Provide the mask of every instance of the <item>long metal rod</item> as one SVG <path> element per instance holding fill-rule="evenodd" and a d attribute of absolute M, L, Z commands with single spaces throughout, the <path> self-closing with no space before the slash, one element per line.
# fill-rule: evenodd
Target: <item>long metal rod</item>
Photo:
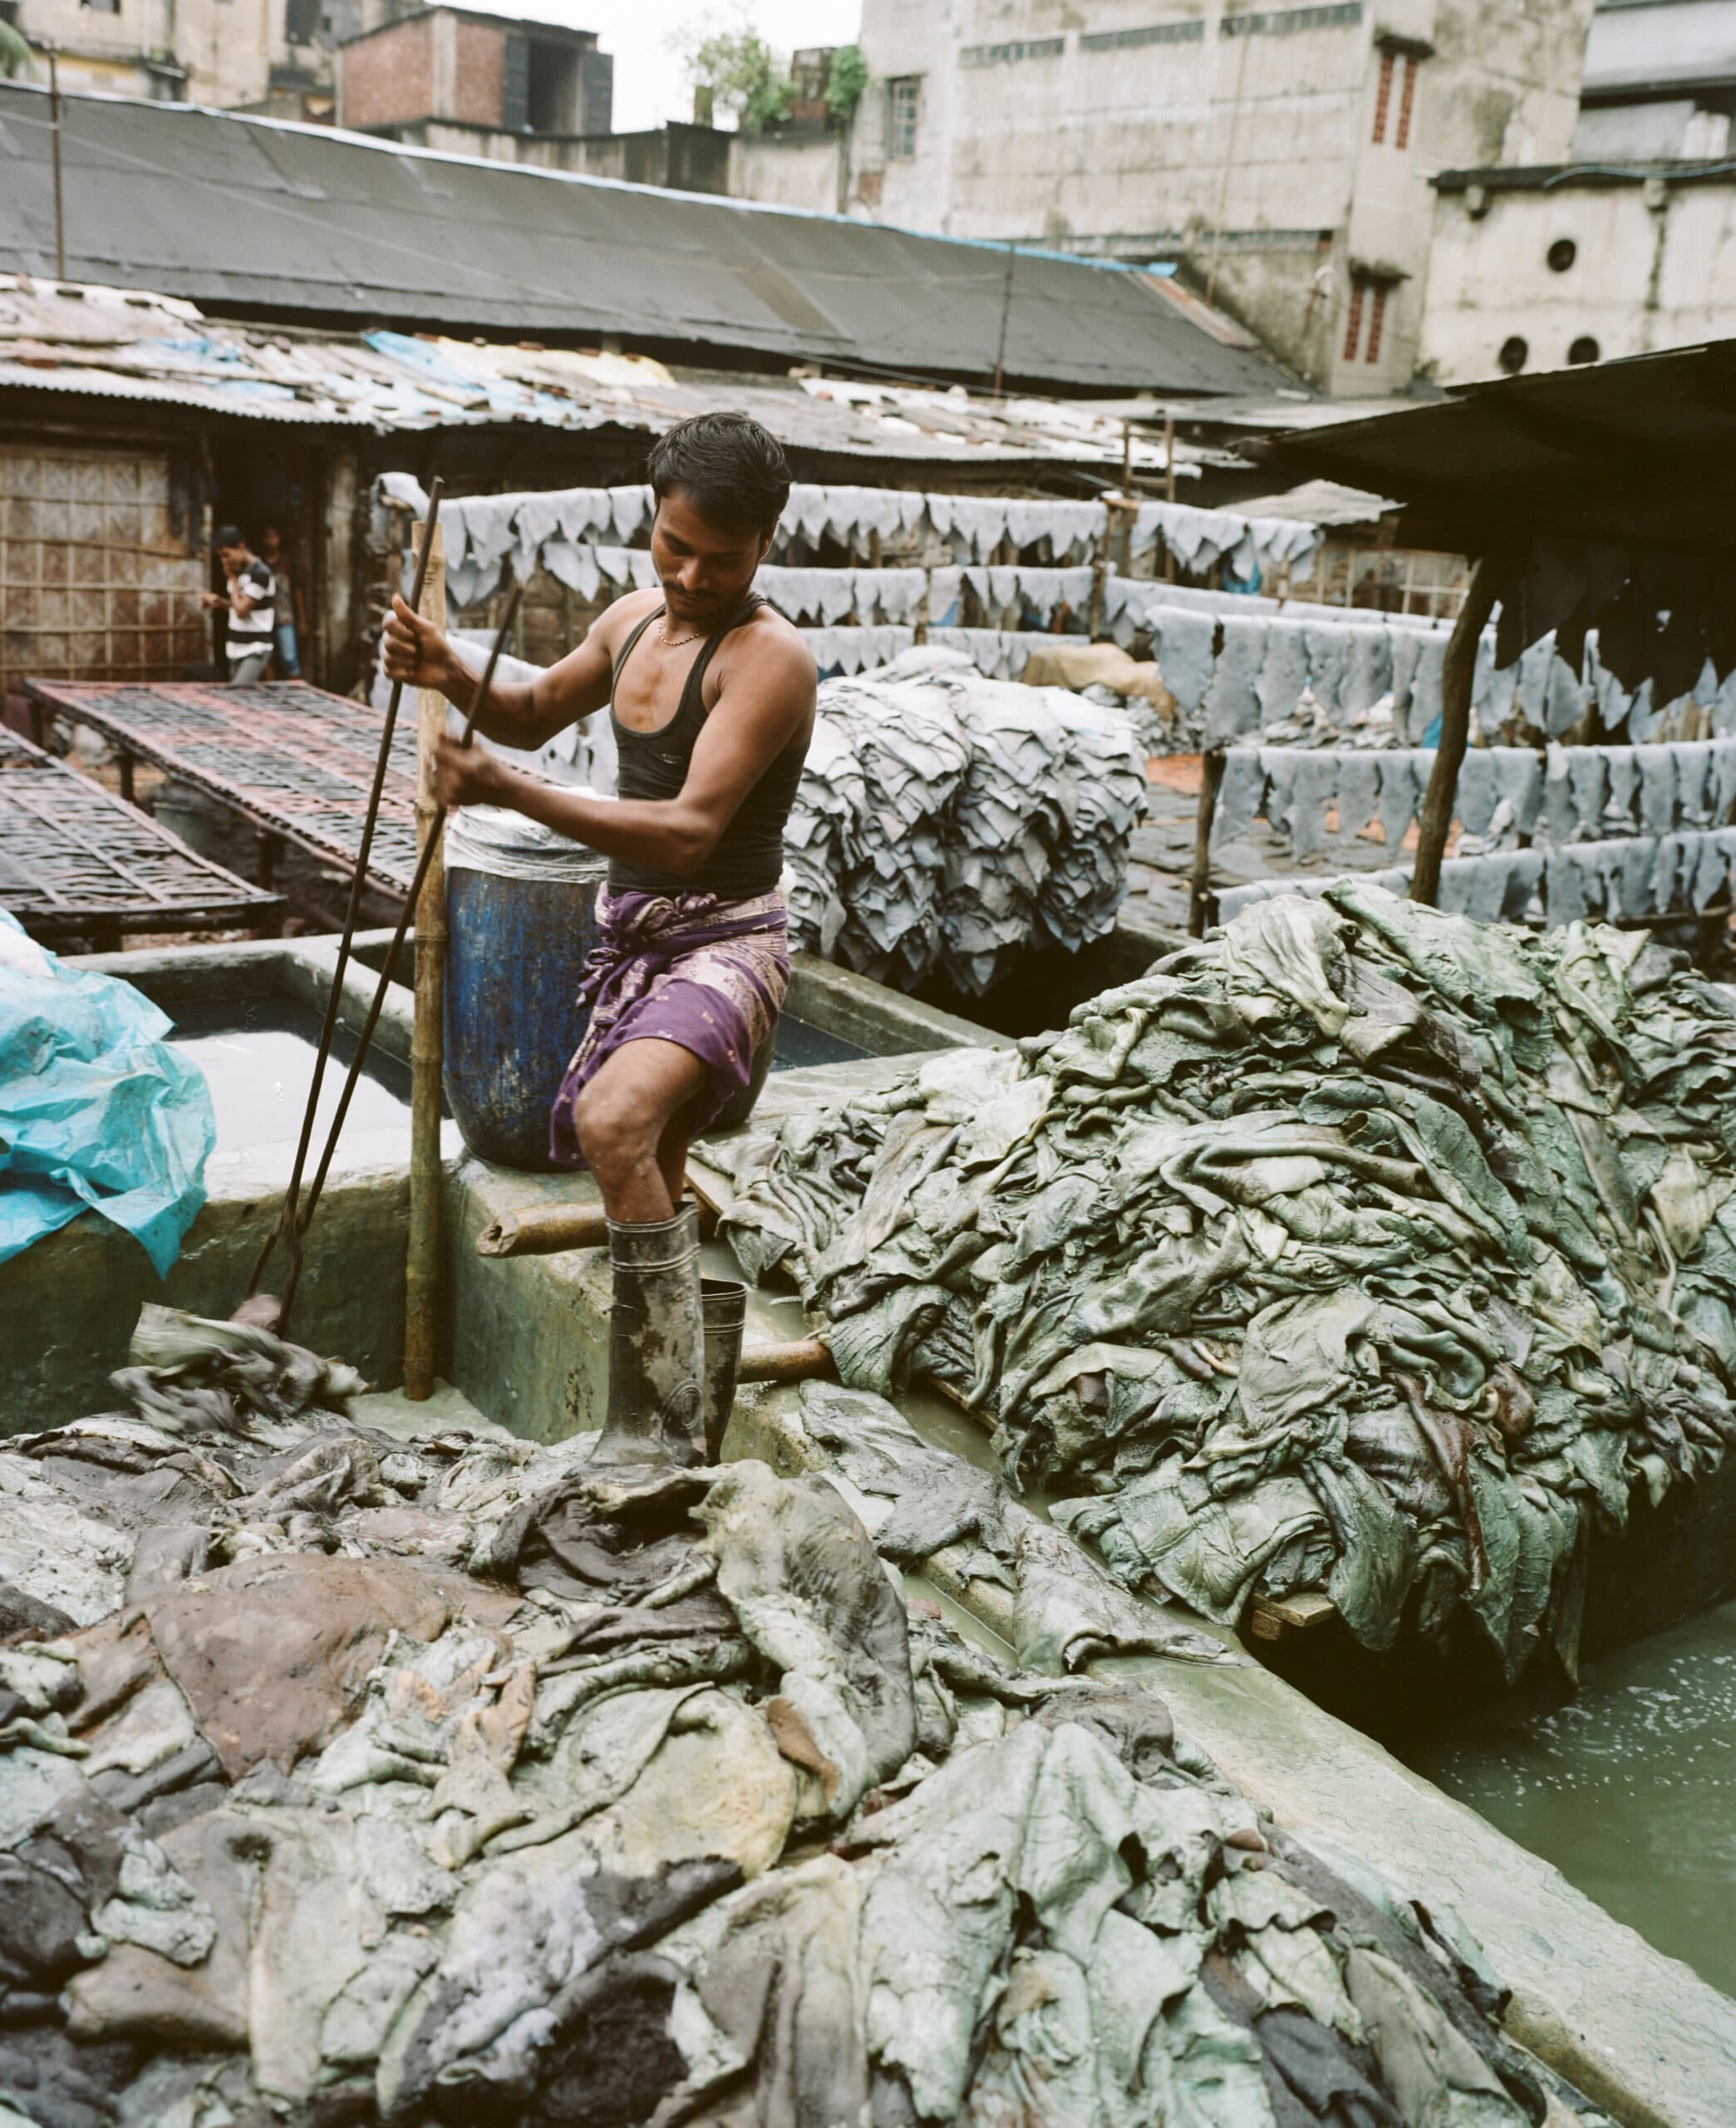
<path fill-rule="evenodd" d="M 299 1233 L 304 1235 L 316 1212 L 345 1120 L 391 983 L 394 971 L 443 832 L 447 808 L 436 807 L 398 924 L 379 973 L 375 994 L 361 1031 L 318 1166 L 299 1220 Z M 470 746 L 479 716 L 488 699 L 498 663 L 519 608 L 524 587 L 515 585 L 476 692 L 460 744 Z M 302 1264 L 298 1248 L 283 1299 L 281 1324 L 286 1326 Z"/>
<path fill-rule="evenodd" d="M 283 1322 L 287 1324 L 288 1303 L 300 1277 L 300 1234 L 307 1222 L 298 1219 L 298 1203 L 326 1067 L 338 1018 L 342 989 L 366 889 L 368 864 L 403 691 L 401 680 L 391 686 L 379 743 L 367 808 L 356 861 L 342 939 L 290 1180 L 278 1224 L 268 1235 L 254 1265 L 247 1289 L 248 1297 L 258 1292 L 267 1264 L 279 1239 L 283 1240 L 292 1262 L 285 1287 Z M 437 475 L 430 485 L 425 534 L 417 563 L 411 603 L 415 608 L 420 606 L 444 483 Z M 414 907 L 413 891 L 406 910 Z"/>
<path fill-rule="evenodd" d="M 66 278 L 61 153 L 61 110 L 57 77 L 57 46 L 51 43 L 47 47 L 50 80 L 52 185 L 57 268 L 57 279 L 64 282 Z"/>
<path fill-rule="evenodd" d="M 1009 240 L 1006 249 L 1006 264 L 1003 288 L 996 357 L 993 382 L 993 392 L 997 397 L 1002 393 L 1006 346 L 1013 288 L 1014 271 L 1016 253 L 1016 240 Z"/>

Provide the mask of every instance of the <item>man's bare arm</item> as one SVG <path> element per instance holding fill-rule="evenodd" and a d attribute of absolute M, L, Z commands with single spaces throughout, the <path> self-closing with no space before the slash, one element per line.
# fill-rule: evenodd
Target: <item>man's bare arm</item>
<path fill-rule="evenodd" d="M 772 635 L 739 658 L 696 744 L 686 781 L 676 798 L 665 800 L 612 800 L 549 785 L 449 739 L 440 742 L 435 786 L 445 805 L 490 803 L 508 806 L 602 854 L 690 877 L 705 863 L 755 783 L 810 720 L 818 681 L 812 655 L 798 642 Z"/>
<path fill-rule="evenodd" d="M 518 748 L 533 751 L 567 727 L 589 716 L 608 702 L 611 689 L 614 640 L 622 623 L 620 608 L 631 607 L 630 619 L 656 602 L 648 594 L 612 607 L 572 653 L 529 682 L 495 679 L 477 727 L 489 739 Z M 384 635 L 384 668 L 389 679 L 440 692 L 464 714 L 470 712 L 480 679 L 460 660 L 442 633 L 395 595 Z"/>

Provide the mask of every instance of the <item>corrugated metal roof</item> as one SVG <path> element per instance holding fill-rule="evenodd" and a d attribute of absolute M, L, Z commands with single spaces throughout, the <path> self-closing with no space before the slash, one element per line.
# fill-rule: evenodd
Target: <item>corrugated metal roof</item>
<path fill-rule="evenodd" d="M 726 406 L 754 415 L 791 448 L 837 456 L 893 459 L 938 466 L 1120 470 L 1122 426 L 1088 405 L 1024 398 L 974 398 L 960 389 L 917 388 L 807 375 L 799 379 L 677 371 L 647 357 L 466 342 L 386 332 L 347 335 L 209 321 L 193 303 L 132 292 L 0 275 L 0 391 L 7 387 L 169 405 L 234 416 L 410 432 L 434 428 L 521 423 L 581 431 L 609 426 L 655 434 L 694 411 Z M 1136 470 L 1161 471 L 1162 448 L 1136 435 L 1129 451 Z M 1178 472 L 1192 474 L 1213 454 L 1178 446 Z"/>
<path fill-rule="evenodd" d="M 1729 498 L 1736 467 L 1736 339 L 1719 343 L 1465 386 L 1438 402 L 1267 441 L 1261 459 L 1291 478 L 1320 476 L 1396 498 L 1409 506 L 1412 522 L 1426 519 L 1438 543 L 1473 554 L 1525 534 L 1603 539 L 1620 544 L 1733 544 Z"/>
<path fill-rule="evenodd" d="M 1006 374 L 1043 384 L 1193 394 L 1271 392 L 1286 380 L 1269 360 L 1215 339 L 1135 270 L 1041 253 L 1019 253 L 1010 264 L 1005 249 L 844 219 L 436 155 L 343 133 L 177 106 L 78 96 L 61 98 L 67 273 L 83 280 L 162 291 L 201 303 L 541 335 L 597 335 L 879 367 L 902 375 L 991 378 L 1005 325 Z M 55 266 L 50 131 L 46 91 L 0 82 L 0 269 L 43 276 Z"/>

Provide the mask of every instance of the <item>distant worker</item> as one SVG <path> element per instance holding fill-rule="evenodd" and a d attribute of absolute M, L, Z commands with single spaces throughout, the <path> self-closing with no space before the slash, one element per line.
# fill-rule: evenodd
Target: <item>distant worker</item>
<path fill-rule="evenodd" d="M 237 526 L 224 524 L 216 534 L 217 555 L 228 582 L 227 594 L 204 593 L 200 602 L 209 610 L 226 612 L 228 617 L 225 648 L 229 681 L 234 683 L 263 680 L 273 652 L 276 594 L 273 574 L 267 562 L 253 554 Z"/>
<path fill-rule="evenodd" d="M 262 530 L 260 554 L 273 573 L 276 588 L 274 643 L 277 677 L 291 679 L 300 677 L 298 643 L 307 633 L 307 611 L 301 570 L 289 561 L 278 525 L 268 524 Z"/>
<path fill-rule="evenodd" d="M 619 759 L 618 800 L 546 784 L 483 751 L 440 741 L 435 780 L 442 803 L 504 805 L 607 856 L 612 863 L 597 904 L 598 939 L 578 1002 L 590 1020 L 556 1097 L 550 1122 L 554 1158 L 596 1174 L 609 1224 L 614 1290 L 607 1419 L 596 1452 L 601 1460 L 698 1461 L 716 1449 L 734 1375 L 719 1334 L 708 1375 L 695 1210 L 682 1200 L 687 1145 L 764 1067 L 789 981 L 786 909 L 779 889 L 784 830 L 814 725 L 816 662 L 799 633 L 751 589 L 789 495 L 789 469 L 777 441 L 746 416 L 716 412 L 681 422 L 654 446 L 647 471 L 657 502 L 650 547 L 661 589 L 632 593 L 609 607 L 570 655 L 529 682 L 496 682 L 479 727 L 490 739 L 533 751 L 569 724 L 609 707 Z M 384 643 L 386 672 L 470 707 L 475 682 L 438 631 L 396 597 Z M 706 1298 L 737 1312 L 733 1351 L 739 1358 L 740 1288 Z"/>

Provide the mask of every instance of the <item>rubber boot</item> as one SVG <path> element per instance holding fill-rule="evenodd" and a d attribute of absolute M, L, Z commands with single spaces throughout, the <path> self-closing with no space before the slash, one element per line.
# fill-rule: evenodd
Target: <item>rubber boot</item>
<path fill-rule="evenodd" d="M 720 1458 L 724 1436 L 733 1406 L 742 1351 L 746 1306 L 746 1287 L 740 1281 L 701 1278 L 701 1285 L 703 1329 L 705 1439 L 707 1463 L 716 1465 Z"/>
<path fill-rule="evenodd" d="M 647 1223 L 607 1223 L 613 1281 L 607 1414 L 593 1460 L 604 1462 L 697 1465 L 705 1458 L 704 1359 L 696 1213 L 690 1204 L 668 1220 Z"/>

